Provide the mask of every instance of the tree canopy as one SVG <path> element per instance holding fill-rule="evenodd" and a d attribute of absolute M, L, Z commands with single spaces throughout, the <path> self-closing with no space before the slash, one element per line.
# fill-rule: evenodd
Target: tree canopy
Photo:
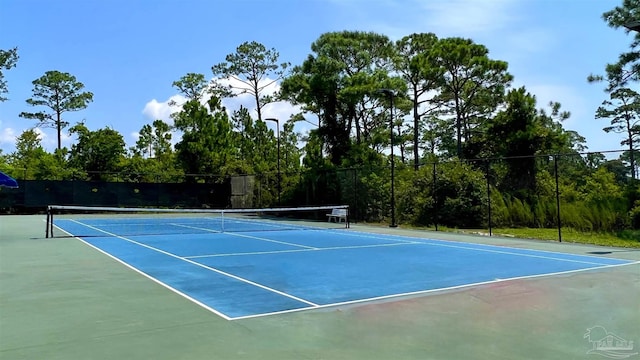
<path fill-rule="evenodd" d="M 70 124 L 62 119 L 62 114 L 71 111 L 78 111 L 87 107 L 89 103 L 93 101 L 93 94 L 90 92 L 83 92 L 84 84 L 76 80 L 75 76 L 54 70 L 55 71 L 48 71 L 41 77 L 32 82 L 34 86 L 32 91 L 33 97 L 26 100 L 27 104 L 31 106 L 42 106 L 47 108 L 52 112 L 42 111 L 33 113 L 27 112 L 22 112 L 19 116 L 25 118 L 39 120 L 38 126 L 56 128 L 57 132 L 57 148 L 61 150 L 61 134 L 63 129 Z"/>
<path fill-rule="evenodd" d="M 490 58 L 488 48 L 464 37 L 441 38 L 432 33 L 410 34 L 394 42 L 382 33 L 358 31 L 341 31 L 322 34 L 311 44 L 308 56 L 297 66 L 279 62 L 279 52 L 256 42 L 244 42 L 212 68 L 214 79 L 190 71 L 171 84 L 186 101 L 174 104 L 173 125 L 158 119 L 141 127 L 135 145 L 127 150 L 122 135 L 112 128 L 90 129 L 91 119 L 68 129 L 77 139 L 70 150 L 60 147 L 61 132 L 70 125 L 61 114 L 86 108 L 94 98 L 73 75 L 52 70 L 33 82 L 33 95 L 26 104 L 50 109 L 19 116 L 38 120 L 40 125 L 58 129 L 58 150 L 52 155 L 43 150 L 38 133 L 32 129 L 20 135 L 17 151 L 0 158 L 6 164 L 29 173 L 29 178 L 79 178 L 96 181 L 224 183 L 230 179 L 249 178 L 240 189 L 255 197 L 252 206 L 337 204 L 346 202 L 357 208 L 357 218 L 369 221 L 383 221 L 394 211 L 389 207 L 392 185 L 396 185 L 400 222 L 424 226 L 440 224 L 475 228 L 484 224 L 512 226 L 552 226 L 557 218 L 557 201 L 567 208 L 566 222 L 575 228 L 609 230 L 640 223 L 640 194 L 634 181 L 637 138 L 638 94 L 626 86 L 635 81 L 633 56 L 627 54 L 619 62 L 622 73 L 607 69 L 610 98 L 599 107 L 596 117 L 611 121 L 603 130 L 626 133 L 622 144 L 629 147 L 617 160 L 598 153 L 586 153 L 585 139 L 579 133 L 565 129 L 562 122 L 571 116 L 556 101 L 542 107 L 526 87 L 510 88 L 514 79 L 506 61 Z M 299 106 L 301 113 L 279 118 L 276 132 L 265 122 L 263 108 L 275 99 Z M 250 94 L 257 113 L 243 106 L 226 110 L 222 101 L 240 93 Z M 636 11 L 621 7 L 605 17 L 612 25 L 621 24 Z M 316 115 L 319 123 L 305 135 L 296 132 L 296 123 Z M 624 0 L 624 7 L 634 6 L 638 0 Z M 488 219 L 486 209 L 492 208 L 496 215 Z M 395 178 L 390 178 L 390 164 L 394 164 Z"/>
<path fill-rule="evenodd" d="M 2 95 L 9 93 L 8 92 L 8 88 L 6 80 L 4 78 L 4 74 L 3 70 L 8 70 L 16 66 L 19 57 L 17 52 L 17 48 L 11 48 L 13 49 L 6 50 L 0 49 L 0 102 L 6 101 L 8 99 Z"/>

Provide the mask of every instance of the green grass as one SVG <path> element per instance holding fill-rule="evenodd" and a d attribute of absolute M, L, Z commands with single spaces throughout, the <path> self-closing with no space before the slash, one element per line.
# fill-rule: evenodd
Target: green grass
<path fill-rule="evenodd" d="M 575 230 L 571 228 L 562 228 L 562 242 L 590 244 L 594 245 L 627 248 L 640 248 L 640 230 L 625 230 L 615 233 L 591 232 L 584 232 Z M 558 228 L 494 228 L 491 233 L 495 236 L 500 236 L 527 239 L 533 239 L 554 241 L 558 241 Z M 468 229 L 450 228 L 443 226 L 438 226 L 439 231 L 475 234 L 488 235 L 488 229 Z M 416 227 L 405 224 L 401 224 L 401 228 L 420 230 L 435 230 L 435 227 Z M 367 223 L 367 225 L 380 226 L 388 226 L 388 222 L 380 223 Z"/>
<path fill-rule="evenodd" d="M 562 228 L 562 241 L 566 242 L 590 244 L 605 246 L 632 248 L 640 248 L 640 231 L 636 230 L 625 230 L 615 234 L 609 233 L 587 232 L 582 232 L 569 228 Z M 558 229 L 524 228 L 499 228 L 492 230 L 493 235 L 530 239 L 550 240 L 554 241 L 558 241 Z M 481 230 L 479 232 L 488 233 L 488 230 Z M 464 230 L 464 232 L 470 232 L 475 230 Z"/>

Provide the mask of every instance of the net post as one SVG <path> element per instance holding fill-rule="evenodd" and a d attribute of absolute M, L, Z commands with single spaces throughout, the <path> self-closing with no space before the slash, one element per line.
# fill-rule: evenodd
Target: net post
<path fill-rule="evenodd" d="M 54 236 L 53 232 L 54 212 L 52 206 L 48 205 L 50 206 L 47 206 L 47 211 L 46 232 L 46 238 L 50 238 L 49 237 L 53 238 Z"/>
<path fill-rule="evenodd" d="M 51 209 L 50 220 L 50 237 L 54 237 L 53 231 L 54 225 L 53 227 L 54 219 L 54 213 L 53 209 Z"/>
<path fill-rule="evenodd" d="M 51 214 L 50 213 L 50 208 L 51 207 L 47 206 L 46 215 L 46 225 L 45 238 L 49 238 L 49 226 Z"/>
<path fill-rule="evenodd" d="M 345 224 L 346 228 L 350 228 L 350 213 L 350 209 L 347 205 L 346 209 L 346 213 Z"/>

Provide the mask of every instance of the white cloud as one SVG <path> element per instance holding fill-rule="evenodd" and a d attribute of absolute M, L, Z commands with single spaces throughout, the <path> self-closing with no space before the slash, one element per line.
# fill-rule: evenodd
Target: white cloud
<path fill-rule="evenodd" d="M 15 150 L 16 139 L 25 131 L 32 129 L 38 134 L 38 137 L 42 146 L 46 151 L 53 152 L 57 147 L 57 134 L 55 129 L 38 127 L 17 129 L 16 128 L 6 127 L 0 133 L 0 147 L 7 153 Z M 70 148 L 74 138 L 68 132 L 66 128 L 61 134 L 61 139 L 62 147 Z"/>
<path fill-rule="evenodd" d="M 253 118 L 257 118 L 255 99 L 252 94 L 247 93 L 243 93 L 241 89 L 246 86 L 237 80 L 228 78 L 219 80 L 222 85 L 231 85 L 236 96 L 222 99 L 222 103 L 230 117 L 232 111 L 239 109 L 241 106 L 247 109 Z M 172 96 L 164 102 L 160 102 L 155 99 L 148 102 L 144 108 L 143 113 L 149 120 L 161 119 L 172 125 L 174 120 L 169 117 L 171 113 L 179 110 L 182 104 L 186 103 L 186 98 L 178 94 Z M 284 101 L 280 101 L 267 104 L 262 109 L 262 119 L 275 118 L 279 120 L 281 131 L 285 121 L 289 120 L 293 115 L 302 112 L 301 108 Z M 311 114 L 304 114 L 308 122 L 302 121 L 297 122 L 295 126 L 295 131 L 299 133 L 305 134 L 317 127 L 318 120 L 317 117 Z M 272 95 L 280 90 L 280 84 L 268 78 L 260 82 L 259 86 L 263 86 L 262 95 Z M 172 144 L 174 145 L 181 140 L 181 133 L 175 131 L 172 138 Z M 129 133 L 133 144 L 139 139 L 139 131 Z M 272 122 L 267 122 L 267 126 L 275 131 L 276 124 Z M 174 101 L 179 105 L 173 107 L 169 106 L 170 101 Z"/>
<path fill-rule="evenodd" d="M 249 110 L 250 114 L 256 119 L 257 115 L 255 100 L 254 96 L 241 90 L 247 86 L 236 79 L 227 78 L 218 80 L 222 85 L 230 85 L 236 96 L 228 98 L 222 100 L 223 105 L 229 112 L 240 108 L 241 106 Z M 153 99 L 146 104 L 142 112 L 149 120 L 161 119 L 171 124 L 174 122 L 170 117 L 171 113 L 179 110 L 181 105 L 186 102 L 186 98 L 181 95 L 177 94 L 162 102 Z M 301 112 L 300 107 L 294 106 L 287 102 L 275 102 L 265 105 L 262 109 L 262 118 L 276 118 L 283 122 L 290 119 L 291 115 Z M 280 88 L 280 84 L 272 79 L 264 78 L 259 84 L 262 88 L 262 95 L 271 95 L 277 92 Z M 131 137 L 137 140 L 140 135 L 136 132 L 132 132 Z M 174 107 L 168 105 L 173 101 L 178 105 Z"/>
<path fill-rule="evenodd" d="M 166 101 L 160 102 L 155 99 L 153 99 L 146 104 L 142 112 L 149 120 L 153 121 L 159 119 L 171 124 L 174 122 L 170 115 L 174 112 L 178 110 L 180 106 L 186 102 L 186 98 L 181 95 L 177 94 L 172 96 Z M 168 104 L 175 102 L 177 106 L 171 106 Z"/>
<path fill-rule="evenodd" d="M 37 127 L 33 129 L 36 133 L 41 142 L 48 138 L 48 136 L 41 128 L 37 128 Z M 64 133 L 62 139 L 65 139 Z M 65 138 L 69 138 L 68 134 Z"/>
<path fill-rule="evenodd" d="M 15 130 L 13 128 L 7 127 L 0 132 L 0 145 L 4 148 L 8 147 L 5 145 L 8 145 L 15 146 L 16 134 Z"/>
<path fill-rule="evenodd" d="M 33 129 L 38 133 L 41 140 L 42 146 L 49 151 L 54 151 L 57 147 L 57 134 L 56 130 L 52 129 L 47 129 L 46 131 L 41 128 L 36 128 Z M 70 149 L 73 144 L 75 137 L 68 133 L 68 128 L 61 132 L 61 146 Z"/>

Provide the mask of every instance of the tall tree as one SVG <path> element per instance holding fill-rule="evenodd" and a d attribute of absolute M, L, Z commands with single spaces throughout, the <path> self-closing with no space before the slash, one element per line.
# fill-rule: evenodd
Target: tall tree
<path fill-rule="evenodd" d="M 281 151 L 283 167 L 282 171 L 286 174 L 289 173 L 294 173 L 298 171 L 300 167 L 300 151 L 297 146 L 299 140 L 300 140 L 299 136 L 295 131 L 295 120 L 288 120 L 283 125 L 283 130 L 280 135 Z"/>
<path fill-rule="evenodd" d="M 507 171 L 501 183 L 504 190 L 526 199 L 536 193 L 538 167 L 534 155 L 554 153 L 565 153 L 567 148 L 571 147 L 571 133 L 564 131 L 560 122 L 568 117 L 570 113 L 561 113 L 559 103 L 552 103 L 552 109 L 551 114 L 547 114 L 545 110 L 536 110 L 536 98 L 523 87 L 516 89 L 510 90 L 505 97 L 505 109 L 499 112 L 488 125 L 484 138 L 484 142 L 488 149 L 487 155 L 493 157 L 497 156 L 506 158 Z"/>
<path fill-rule="evenodd" d="M 419 157 L 421 120 L 433 118 L 427 116 L 429 113 L 438 108 L 437 102 L 435 102 L 433 97 L 427 97 L 428 92 L 437 90 L 442 81 L 442 68 L 432 64 L 430 54 L 438 40 L 437 35 L 430 33 L 421 33 L 419 34 L 413 34 L 404 37 L 395 43 L 397 54 L 394 58 L 394 66 L 397 71 L 401 73 L 408 86 L 408 96 L 412 103 L 413 107 L 413 142 L 414 170 L 419 170 Z"/>
<path fill-rule="evenodd" d="M 422 148 L 427 158 L 434 159 L 438 150 L 443 147 L 455 147 L 455 144 L 452 144 L 453 138 L 448 135 L 453 132 L 453 127 L 445 120 L 439 118 L 435 115 L 429 115 L 422 125 L 420 130 L 421 134 Z"/>
<path fill-rule="evenodd" d="M 205 78 L 204 74 L 194 73 L 187 73 L 178 80 L 174 81 L 171 85 L 182 93 L 187 99 L 187 101 L 191 100 L 195 100 L 199 101 L 205 96 L 209 93 L 208 89 L 208 83 Z"/>
<path fill-rule="evenodd" d="M 226 56 L 226 61 L 212 66 L 212 71 L 215 77 L 229 78 L 239 83 L 239 85 L 230 85 L 230 90 L 238 90 L 242 93 L 250 94 L 255 100 L 257 115 L 258 120 L 262 120 L 262 110 L 265 105 L 274 101 L 274 97 L 269 94 L 264 94 L 265 89 L 280 80 L 289 64 L 285 63 L 278 64 L 279 53 L 274 48 L 268 49 L 262 44 L 254 41 L 243 43 L 237 47 L 236 52 Z"/>
<path fill-rule="evenodd" d="M 41 144 L 41 139 L 39 134 L 33 129 L 26 130 L 16 138 L 16 151 L 10 154 L 9 158 L 11 165 L 15 168 L 24 170 L 26 175 L 24 179 L 34 179 L 35 171 L 39 166 L 40 159 L 45 152 Z"/>
<path fill-rule="evenodd" d="M 309 55 L 302 65 L 294 67 L 292 74 L 282 81 L 281 95 L 294 104 L 301 105 L 303 111 L 314 113 L 319 117 L 318 131 L 321 146 L 326 146 L 331 160 L 335 164 L 339 164 L 347 153 L 349 148 L 349 131 L 344 120 L 338 116 L 338 92 L 340 85 L 340 63 L 326 57 Z"/>
<path fill-rule="evenodd" d="M 351 134 L 355 134 L 355 143 L 365 146 L 389 137 L 379 137 L 382 128 L 388 134 L 389 128 L 388 118 L 375 111 L 387 100 L 385 95 L 376 93 L 378 89 L 387 88 L 403 93 L 407 90 L 403 80 L 389 77 L 393 45 L 387 36 L 369 32 L 360 32 L 344 31 L 323 34 L 312 44 L 311 49 L 315 54 L 309 55 L 302 65 L 295 67 L 291 75 L 282 82 L 282 93 L 284 97 L 296 104 L 303 105 L 303 110 L 316 114 L 320 120 L 319 133 L 328 149 L 332 163 L 340 166 L 351 147 Z"/>
<path fill-rule="evenodd" d="M 636 179 L 635 164 L 635 157 L 634 155 L 636 147 L 640 142 L 640 94 L 628 88 L 619 88 L 610 93 L 611 99 L 603 102 L 602 106 L 597 109 L 596 114 L 596 119 L 610 119 L 610 125 L 602 129 L 606 132 L 625 133 L 625 138 L 620 145 L 628 145 L 632 178 Z"/>
<path fill-rule="evenodd" d="M 19 116 L 25 118 L 39 120 L 38 126 L 57 128 L 57 148 L 61 149 L 61 131 L 70 124 L 62 119 L 62 113 L 72 111 L 78 111 L 86 108 L 89 103 L 93 101 L 93 94 L 90 92 L 81 92 L 85 85 L 76 80 L 75 76 L 57 71 L 47 71 L 43 76 L 33 81 L 34 88 L 32 89 L 33 97 L 26 100 L 27 104 L 34 106 L 43 106 L 49 108 L 52 112 L 41 111 L 36 113 L 22 112 Z"/>
<path fill-rule="evenodd" d="M 160 159 L 166 156 L 171 154 L 173 152 L 171 143 L 172 139 L 171 126 L 165 122 L 157 118 L 152 124 L 153 130 L 153 134 L 152 149 L 156 157 L 156 158 Z"/>
<path fill-rule="evenodd" d="M 197 101 L 191 100 L 184 104 L 182 110 L 175 118 L 175 127 L 183 133 L 182 140 L 175 145 L 177 158 L 186 174 L 214 174 L 219 175 L 227 173 L 232 167 L 237 166 L 237 149 L 231 129 L 231 124 L 226 111 L 217 97 L 213 96 L 208 101 L 208 108 Z"/>
<path fill-rule="evenodd" d="M 277 140 L 273 132 L 267 126 L 266 122 L 262 121 L 254 121 L 247 108 L 242 107 L 233 113 L 232 120 L 235 135 L 237 139 L 239 154 L 239 158 L 243 160 L 245 173 L 257 174 L 271 172 L 275 171 L 275 167 L 277 163 Z"/>
<path fill-rule="evenodd" d="M 70 164 L 87 172 L 89 180 L 108 180 L 112 177 L 108 173 L 114 173 L 119 171 L 119 164 L 126 153 L 125 142 L 121 134 L 115 130 L 107 127 L 94 131 L 89 130 L 84 124 L 80 123 L 70 128 L 70 133 L 78 135 L 77 143 L 72 146 L 69 158 Z"/>
<path fill-rule="evenodd" d="M 139 132 L 139 135 L 134 151 L 144 157 L 146 155 L 150 159 L 153 155 L 152 147 L 153 137 L 153 133 L 151 125 L 145 123 Z"/>
<path fill-rule="evenodd" d="M 67 164 L 66 157 L 66 149 L 56 150 L 53 154 L 46 152 L 42 145 L 42 140 L 39 133 L 33 129 L 27 129 L 16 140 L 16 151 L 12 153 L 8 156 L 9 163 L 14 169 L 19 170 L 19 175 L 22 179 L 33 180 L 60 180 L 71 179 L 75 170 Z"/>
<path fill-rule="evenodd" d="M 494 156 L 507 157 L 506 161 L 508 169 L 505 179 L 505 190 L 512 191 L 535 191 L 536 169 L 536 161 L 533 157 L 540 147 L 543 140 L 541 136 L 539 120 L 537 117 L 536 100 L 534 96 L 530 94 L 523 87 L 510 91 L 506 96 L 506 108 L 497 114 L 487 129 L 487 140 L 496 139 L 486 144 L 492 146 L 491 152 Z"/>
<path fill-rule="evenodd" d="M 17 48 L 13 48 L 8 50 L 4 50 L 0 49 L 0 102 L 6 101 L 8 99 L 2 95 L 8 93 L 8 89 L 6 81 L 4 78 L 3 68 L 4 69 L 8 70 L 15 67 L 18 59 Z"/>
<path fill-rule="evenodd" d="M 629 81 L 636 81 L 640 80 L 640 32 L 633 33 L 633 40 L 630 45 L 629 50 L 620 54 L 616 63 L 608 64 L 605 69 L 606 75 L 592 75 L 587 79 L 591 82 L 604 80 L 608 83 L 606 91 L 610 92 L 618 88 L 626 87 Z M 631 30 L 625 28 L 625 26 L 640 19 L 640 0 L 622 0 L 622 6 L 617 6 L 612 10 L 604 13 L 602 17 L 609 26 L 616 29 L 623 28 L 629 33 Z"/>
<path fill-rule="evenodd" d="M 172 85 L 175 88 L 185 97 L 187 101 L 194 100 L 202 102 L 203 100 L 208 99 L 212 94 L 219 98 L 227 97 L 232 95 L 231 91 L 226 87 L 220 84 L 217 78 L 211 81 L 207 81 L 204 74 L 196 73 L 188 73 L 172 83 Z M 172 100 L 168 105 L 173 106 L 178 105 Z"/>
<path fill-rule="evenodd" d="M 444 75 L 444 80 L 441 90 L 440 100 L 446 101 L 454 117 L 456 132 L 457 154 L 459 158 L 463 157 L 463 143 L 468 144 L 472 139 L 474 128 L 483 122 L 496 108 L 502 101 L 505 90 L 514 78 L 507 72 L 508 64 L 503 61 L 493 60 L 488 57 L 488 50 L 484 45 L 475 44 L 471 39 L 453 38 L 446 38 L 439 41 L 434 48 L 432 60 L 434 65 L 440 67 Z M 474 154 L 466 154 L 466 157 L 474 157 Z"/>
<path fill-rule="evenodd" d="M 171 128 L 168 124 L 158 118 L 151 124 L 145 124 L 139 132 L 139 137 L 136 143 L 135 151 L 144 157 L 145 153 L 149 158 L 156 157 L 160 157 L 171 152 L 171 138 L 172 140 Z"/>

